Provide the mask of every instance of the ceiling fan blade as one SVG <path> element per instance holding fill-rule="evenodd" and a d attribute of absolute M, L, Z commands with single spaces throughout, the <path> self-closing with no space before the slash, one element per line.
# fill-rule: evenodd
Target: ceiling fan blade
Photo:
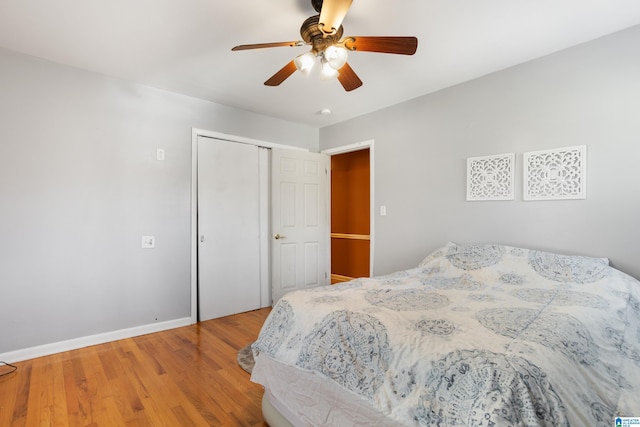
<path fill-rule="evenodd" d="M 360 87 L 363 83 L 347 62 L 340 70 L 337 78 L 343 87 L 347 91 L 351 91 Z"/>
<path fill-rule="evenodd" d="M 293 47 L 305 45 L 306 43 L 299 41 L 292 41 L 290 42 L 279 42 L 269 43 L 249 44 L 236 46 L 231 49 L 233 51 L 247 50 L 254 49 L 266 48 L 277 47 L 281 47 L 286 46 Z"/>
<path fill-rule="evenodd" d="M 343 42 L 345 47 L 349 50 L 375 52 L 397 54 L 412 55 L 417 51 L 418 39 L 415 37 L 401 37 L 391 36 L 383 37 L 353 36 L 345 38 Z"/>
<path fill-rule="evenodd" d="M 290 62 L 277 72 L 270 78 L 264 82 L 265 85 L 270 86 L 278 86 L 283 82 L 297 70 L 297 68 L 293 60 Z"/>
<path fill-rule="evenodd" d="M 324 0 L 322 3 L 322 7 L 319 19 L 319 25 L 322 32 L 326 34 L 335 34 L 338 30 L 352 3 L 352 0 Z"/>

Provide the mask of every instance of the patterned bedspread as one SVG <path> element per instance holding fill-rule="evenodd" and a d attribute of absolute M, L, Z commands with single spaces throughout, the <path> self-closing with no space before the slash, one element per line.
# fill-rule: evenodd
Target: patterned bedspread
<path fill-rule="evenodd" d="M 494 425 L 611 426 L 615 416 L 640 416 L 640 282 L 610 267 L 606 259 L 562 255 L 498 245 L 458 245 L 450 243 L 427 257 L 417 268 L 369 279 L 360 279 L 333 286 L 289 293 L 275 305 L 253 349 L 257 353 L 264 353 L 277 361 L 320 373 L 358 395 L 392 419 L 406 426 L 489 426 Z"/>

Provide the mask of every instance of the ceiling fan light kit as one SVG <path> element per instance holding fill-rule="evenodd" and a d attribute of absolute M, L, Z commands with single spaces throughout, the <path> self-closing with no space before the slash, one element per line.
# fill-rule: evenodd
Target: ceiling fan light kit
<path fill-rule="evenodd" d="M 321 80 L 329 80 L 337 77 L 340 69 L 344 66 L 347 60 L 347 50 L 341 47 L 331 46 L 324 51 L 317 54 L 320 58 L 321 67 L 320 76 Z M 296 57 L 294 61 L 296 67 L 304 76 L 309 75 L 315 64 L 315 55 L 311 52 L 307 52 Z"/>
<path fill-rule="evenodd" d="M 294 47 L 306 45 L 312 46 L 310 51 L 298 56 L 267 80 L 264 84 L 268 86 L 278 86 L 297 70 L 308 76 L 315 62 L 315 57 L 320 57 L 322 80 L 337 78 L 346 91 L 351 91 L 361 86 L 362 82 L 347 62 L 347 51 L 363 51 L 394 54 L 413 55 L 417 49 L 417 37 L 382 37 L 370 36 L 347 37 L 342 40 L 343 30 L 342 23 L 351 5 L 353 0 L 311 0 L 312 6 L 320 14 L 307 18 L 302 25 L 300 32 L 303 41 L 282 42 L 242 45 L 231 48 L 234 51 L 287 46 Z"/>

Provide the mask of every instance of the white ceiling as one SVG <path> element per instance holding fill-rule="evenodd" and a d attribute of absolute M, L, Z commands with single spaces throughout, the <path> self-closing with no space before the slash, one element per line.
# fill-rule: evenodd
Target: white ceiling
<path fill-rule="evenodd" d="M 419 37 L 418 52 L 413 56 L 358 52 L 349 54 L 349 63 L 365 84 L 348 94 L 337 81 L 320 81 L 316 73 L 306 77 L 297 72 L 277 88 L 264 86 L 263 82 L 297 55 L 306 51 L 308 47 L 288 47 L 232 52 L 233 45 L 300 40 L 299 28 L 304 20 L 315 13 L 309 0 L 54 0 L 1 0 L 0 5 L 0 46 L 60 63 L 316 127 L 322 127 L 450 86 L 636 25 L 640 23 L 640 0 L 355 0 L 343 23 L 345 35 L 375 36 L 394 35 Z M 324 108 L 332 109 L 331 116 L 318 114 Z"/>

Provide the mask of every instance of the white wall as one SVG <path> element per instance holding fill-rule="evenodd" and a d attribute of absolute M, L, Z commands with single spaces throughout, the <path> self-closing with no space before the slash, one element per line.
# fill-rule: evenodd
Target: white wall
<path fill-rule="evenodd" d="M 318 151 L 318 130 L 304 126 L 142 86 L 0 50 L 0 355 L 52 343 L 190 317 L 190 223 L 191 135 L 192 127 Z M 141 250 L 140 244 L 141 235 L 156 235 L 156 250 Z M 156 148 L 165 148 L 166 161 L 155 160 Z"/>
<path fill-rule="evenodd" d="M 375 274 L 380 274 L 416 265 L 426 254 L 449 240 L 459 242 L 494 242 L 563 252 L 609 257 L 615 267 L 640 279 L 640 25 L 613 35 L 339 124 L 320 129 L 320 148 L 324 149 L 370 139 L 375 139 L 376 203 L 387 206 L 388 216 L 376 218 Z M 588 187 L 586 200 L 522 202 L 522 152 L 582 144 L 588 145 Z M 516 200 L 508 202 L 466 202 L 466 157 L 516 152 Z"/>

